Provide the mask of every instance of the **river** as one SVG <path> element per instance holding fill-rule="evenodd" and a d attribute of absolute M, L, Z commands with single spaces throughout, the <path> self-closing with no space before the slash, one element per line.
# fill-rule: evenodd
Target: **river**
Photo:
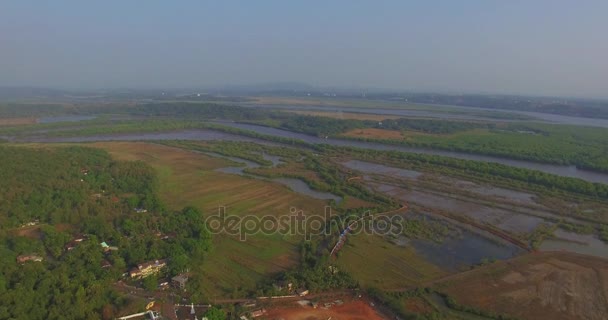
<path fill-rule="evenodd" d="M 352 140 L 331 138 L 326 139 L 295 132 L 274 128 L 257 125 L 231 122 L 221 122 L 222 125 L 253 131 L 263 134 L 298 139 L 305 141 L 312 144 L 326 144 L 335 146 L 354 147 L 365 149 L 380 150 L 390 150 L 424 154 L 437 155 L 467 160 L 498 163 L 510 166 L 531 169 L 561 176 L 577 178 L 588 181 L 608 184 L 608 174 L 600 173 L 579 169 L 575 166 L 566 166 L 546 164 L 528 161 L 502 158 L 491 156 L 479 155 L 460 152 L 418 148 Z"/>
<path fill-rule="evenodd" d="M 405 152 L 443 156 L 467 160 L 498 163 L 510 166 L 531 169 L 561 176 L 577 178 L 591 182 L 603 183 L 608 184 L 608 174 L 579 169 L 574 166 L 564 166 L 538 163 L 529 161 L 508 159 L 491 156 L 478 155 L 460 152 L 418 148 L 352 140 L 331 138 L 325 139 L 300 133 L 293 132 L 280 129 L 250 124 L 222 121 L 222 125 L 235 128 L 247 130 L 267 135 L 297 139 L 313 144 L 325 144 L 337 146 L 386 151 L 391 150 Z M 181 130 L 172 132 L 156 133 L 112 134 L 102 135 L 67 137 L 29 137 L 24 140 L 12 140 L 14 141 L 37 142 L 81 142 L 104 141 L 127 141 L 150 140 L 211 140 L 248 141 L 269 144 L 264 140 L 210 130 Z"/>
<path fill-rule="evenodd" d="M 344 112 L 361 113 L 380 115 L 386 115 L 408 117 L 433 118 L 447 120 L 473 120 L 496 121 L 528 121 L 545 122 L 557 124 L 588 126 L 608 128 L 608 119 L 604 119 L 586 118 L 544 113 L 513 110 L 458 106 L 438 105 L 427 105 L 430 106 L 440 107 L 442 109 L 432 110 L 421 110 L 401 108 L 397 107 L 393 108 L 380 108 L 352 107 L 334 106 L 304 105 L 243 105 L 245 106 L 291 110 L 314 111 Z M 507 113 L 525 116 L 531 118 L 530 120 L 510 119 L 505 119 L 488 116 L 475 115 L 476 110 L 478 112 L 488 112 Z"/>

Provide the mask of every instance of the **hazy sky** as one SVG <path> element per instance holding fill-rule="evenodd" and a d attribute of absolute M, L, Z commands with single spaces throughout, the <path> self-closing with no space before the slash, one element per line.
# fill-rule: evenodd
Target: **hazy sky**
<path fill-rule="evenodd" d="M 0 86 L 101 87 L 184 87 L 293 81 L 320 86 L 332 85 L 421 90 L 542 94 L 608 97 L 608 1 L 515 0 L 501 1 L 484 0 L 408 1 L 305 0 L 182 1 L 109 1 L 52 1 L 6 0 L 0 2 Z"/>

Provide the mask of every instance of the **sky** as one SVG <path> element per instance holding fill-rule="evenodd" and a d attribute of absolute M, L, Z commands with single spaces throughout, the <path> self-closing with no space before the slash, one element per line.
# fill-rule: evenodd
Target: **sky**
<path fill-rule="evenodd" d="M 518 0 L 444 0 L 368 0 L 308 0 L 134 1 L 116 0 L 94 1 L 54 1 L 0 0 L 0 86 L 32 86 L 62 88 L 169 88 L 295 82 L 313 85 L 365 88 L 383 88 L 396 90 L 477 93 L 495 93 L 595 97 L 608 98 L 608 1 Z"/>

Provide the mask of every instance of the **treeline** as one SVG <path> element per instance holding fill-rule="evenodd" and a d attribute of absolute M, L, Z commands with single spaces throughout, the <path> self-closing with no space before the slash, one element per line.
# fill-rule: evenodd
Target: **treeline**
<path fill-rule="evenodd" d="M 258 294 L 265 295 L 277 295 L 286 294 L 274 286 L 278 283 L 291 283 L 293 288 L 310 290 L 311 293 L 315 293 L 335 289 L 353 289 L 358 287 L 357 281 L 350 276 L 347 272 L 340 270 L 329 263 L 329 252 L 324 244 L 322 239 L 317 238 L 310 241 L 303 241 L 300 245 L 300 263 L 297 268 L 280 273 L 275 279 L 261 284 L 258 290 Z"/>
<path fill-rule="evenodd" d="M 369 288 L 367 292 L 371 297 L 390 308 L 394 312 L 405 319 L 418 320 L 425 320 L 446 319 L 452 315 L 435 307 L 423 314 L 410 311 L 405 308 L 405 301 L 409 299 L 417 299 L 428 300 L 430 295 L 436 295 L 443 299 L 447 307 L 452 310 L 470 314 L 488 319 L 501 320 L 517 320 L 517 318 L 508 315 L 500 314 L 479 309 L 474 307 L 462 305 L 456 302 L 453 298 L 444 293 L 439 292 L 432 288 L 418 288 L 406 291 L 398 292 L 385 292 L 375 288 Z"/>
<path fill-rule="evenodd" d="M 280 123 L 279 127 L 288 130 L 318 136 L 331 136 L 355 129 L 367 127 L 373 125 L 375 122 L 348 119 L 348 120 L 337 119 L 326 117 L 312 116 L 298 115 L 294 115 L 285 119 Z"/>
<path fill-rule="evenodd" d="M 607 129 L 595 128 L 569 127 L 563 126 L 558 128 L 554 127 L 545 128 L 539 125 L 531 126 L 509 125 L 504 127 L 498 127 L 477 132 L 462 132 L 452 136 L 422 135 L 412 135 L 402 139 L 363 138 L 353 137 L 345 137 L 350 139 L 424 148 L 437 149 L 495 156 L 507 158 L 563 165 L 575 165 L 580 168 L 589 169 L 608 173 L 608 156 L 607 151 L 608 141 L 602 137 L 607 133 Z"/>
<path fill-rule="evenodd" d="M 122 208 L 126 200 L 136 206 L 146 206 L 153 210 L 160 204 L 155 197 L 156 179 L 153 170 L 142 162 L 127 162 L 113 161 L 106 152 L 96 149 L 76 147 L 56 148 L 40 148 L 36 149 L 21 147 L 0 146 L 0 159 L 3 164 L 0 168 L 0 194 L 3 200 L 0 204 L 0 211 L 4 213 L 0 218 L 0 228 L 15 227 L 34 220 L 44 223 L 78 223 L 90 216 L 102 211 L 114 211 L 118 208 Z M 113 195 L 114 199 L 107 195 Z"/>
<path fill-rule="evenodd" d="M 74 112 L 78 114 L 84 114 L 88 115 L 95 114 L 116 114 L 136 116 L 157 117 L 184 118 L 195 119 L 221 119 L 242 120 L 259 120 L 269 118 L 273 113 L 268 111 L 251 108 L 230 105 L 210 103 L 198 103 L 176 102 L 170 103 L 164 102 L 162 103 L 138 104 L 130 106 L 119 105 L 101 106 L 84 106 L 76 108 Z"/>
<path fill-rule="evenodd" d="M 491 123 L 474 122 L 454 121 L 423 119 L 415 119 L 401 118 L 399 119 L 386 119 L 380 122 L 374 124 L 374 127 L 391 130 L 409 130 L 427 133 L 440 134 L 448 134 L 482 128 L 488 129 L 497 127 L 496 125 Z"/>
<path fill-rule="evenodd" d="M 565 177 L 524 168 L 513 167 L 496 163 L 466 160 L 434 155 L 401 152 L 397 151 L 381 151 L 348 147 L 335 147 L 325 146 L 325 148 L 332 149 L 344 155 L 344 151 L 355 154 L 359 159 L 377 162 L 382 159 L 384 164 L 390 163 L 399 167 L 414 168 L 418 167 L 433 168 L 440 170 L 448 170 L 456 173 L 479 177 L 488 180 L 504 179 L 519 183 L 524 186 L 541 188 L 539 190 L 548 192 L 559 191 L 578 194 L 608 201 L 608 184 L 594 183 L 575 178 Z"/>
<path fill-rule="evenodd" d="M 59 104 L 37 104 L 15 103 L 7 103 L 3 104 L 0 104 L 0 118 L 37 117 L 59 115 L 65 114 L 71 112 L 70 108 L 67 106 Z"/>
<path fill-rule="evenodd" d="M 367 120 L 337 119 L 326 117 L 300 115 L 251 107 L 246 107 L 209 103 L 164 102 L 158 103 L 127 105 L 114 104 L 108 105 L 90 105 L 62 107 L 43 107 L 72 114 L 85 115 L 119 115 L 139 118 L 135 120 L 111 120 L 102 118 L 84 123 L 31 125 L 0 129 L 4 135 L 16 135 L 36 132 L 36 130 L 56 130 L 64 126 L 67 130 L 50 132 L 51 135 L 66 135 L 116 133 L 151 131 L 164 131 L 195 128 L 208 128 L 241 134 L 247 130 L 229 129 L 218 124 L 202 123 L 201 120 L 229 120 L 261 124 L 321 137 L 330 136 L 337 136 L 356 129 L 375 128 L 427 134 L 406 135 L 405 139 L 369 139 L 375 142 L 439 149 L 495 156 L 563 165 L 575 165 L 580 168 L 608 172 L 608 141 L 605 137 L 608 130 L 601 128 L 592 128 L 576 126 L 523 123 L 502 123 L 425 119 L 388 119 L 380 122 Z M 35 107 L 26 107 L 25 112 L 34 112 Z M 295 143 L 286 138 L 280 138 L 281 142 Z M 6 110 L 19 110 L 13 107 Z M 248 133 L 251 137 L 256 134 Z"/>

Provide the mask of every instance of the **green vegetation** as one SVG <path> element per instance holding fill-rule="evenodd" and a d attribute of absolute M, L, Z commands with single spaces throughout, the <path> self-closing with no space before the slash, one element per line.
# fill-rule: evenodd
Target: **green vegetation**
<path fill-rule="evenodd" d="M 456 159 L 447 157 L 423 154 L 408 153 L 396 151 L 382 151 L 345 147 L 340 148 L 332 147 L 326 147 L 327 150 L 334 149 L 336 153 L 342 154 L 346 152 L 357 155 L 356 157 L 362 160 L 386 164 L 407 169 L 431 168 L 436 171 L 457 175 L 461 175 L 477 177 L 494 183 L 502 180 L 520 189 L 530 189 L 545 192 L 553 192 L 558 191 L 577 194 L 604 200 L 608 200 L 608 185 L 588 182 L 580 179 L 559 176 L 529 169 L 513 167 L 495 163 Z"/>
<path fill-rule="evenodd" d="M 402 219 L 401 222 L 402 234 L 406 237 L 411 239 L 414 238 L 431 240 L 439 243 L 443 242 L 444 238 L 450 234 L 450 229 L 448 225 L 440 222 L 436 220 L 428 219 Z"/>
<path fill-rule="evenodd" d="M 608 242 L 608 225 L 603 225 L 600 227 L 600 231 L 599 235 L 601 240 L 605 242 Z"/>
<path fill-rule="evenodd" d="M 405 319 L 422 320 L 462 319 L 467 320 L 471 319 L 515 320 L 516 318 L 504 315 L 500 315 L 471 307 L 458 304 L 451 296 L 438 292 L 431 288 L 418 288 L 410 290 L 398 292 L 385 292 L 375 288 L 371 288 L 366 291 L 371 297 L 388 307 L 399 316 Z M 421 312 L 417 309 L 417 313 L 407 309 L 406 304 L 408 300 L 417 300 L 423 302 L 428 305 L 428 310 Z M 435 296 L 444 301 L 431 302 L 433 296 Z M 443 308 L 436 304 L 446 304 Z"/>
<path fill-rule="evenodd" d="M 551 224 L 543 223 L 536 228 L 528 237 L 530 242 L 531 247 L 537 250 L 545 239 L 551 237 L 559 225 L 555 224 Z"/>
<path fill-rule="evenodd" d="M 216 307 L 212 307 L 208 309 L 204 316 L 206 319 L 211 320 L 225 320 L 226 318 L 226 316 L 225 312 L 220 309 Z"/>
<path fill-rule="evenodd" d="M 275 282 L 292 283 L 293 287 L 309 290 L 313 293 L 342 288 L 357 288 L 357 282 L 349 274 L 330 265 L 328 258 L 329 251 L 323 245 L 322 239 L 316 238 L 311 241 L 303 242 L 300 246 L 300 263 L 298 267 L 279 274 L 274 281 L 261 284 L 258 292 L 264 295 L 269 294 L 275 294 L 279 293 L 275 287 Z"/>
<path fill-rule="evenodd" d="M 102 119 L 72 125 L 59 124 L 24 126 L 0 130 L 4 133 L 28 135 L 41 128 L 53 130 L 49 135 L 63 136 L 170 131 L 184 129 L 212 129 L 282 144 L 259 145 L 248 142 L 215 142 L 164 141 L 154 145 L 154 152 L 146 151 L 142 144 L 95 145 L 140 161 L 121 161 L 98 149 L 78 147 L 37 147 L 0 145 L 0 213 L 0 255 L 0 302 L 0 319 L 9 318 L 53 319 L 110 318 L 133 305 L 132 301 L 118 294 L 112 286 L 123 272 L 141 262 L 158 259 L 169 260 L 163 276 L 172 276 L 190 269 L 193 274 L 188 284 L 192 299 L 200 301 L 213 297 L 277 294 L 276 281 L 290 282 L 296 287 L 318 292 L 335 289 L 376 286 L 391 289 L 420 285 L 445 273 L 421 258 L 411 249 L 394 245 L 382 237 L 349 237 L 336 262 L 330 260 L 329 253 L 345 226 L 337 220 L 352 221 L 365 215 L 394 210 L 399 207 L 397 201 L 348 180 L 353 175 L 338 164 L 340 159 L 353 158 L 405 168 L 455 176 L 464 176 L 498 185 L 604 203 L 608 200 L 608 186 L 504 165 L 393 151 L 379 151 L 311 144 L 295 139 L 266 135 L 199 120 L 228 119 L 265 124 L 314 135 L 337 135 L 354 129 L 379 128 L 401 131 L 406 140 L 385 142 L 464 151 L 564 164 L 574 164 L 600 170 L 606 165 L 604 130 L 531 124 L 494 124 L 475 122 L 400 119 L 377 122 L 288 115 L 277 112 L 209 104 L 166 104 L 136 105 L 128 108 L 106 107 L 70 108 L 73 114 L 108 113 L 135 116 L 173 117 L 169 119 L 149 118 L 143 121 L 114 121 Z M 183 150 L 213 153 L 250 160 L 262 166 L 245 172 L 270 178 L 288 177 L 301 179 L 314 189 L 362 201 L 366 206 L 335 205 L 333 215 L 324 225 L 327 233 L 303 242 L 301 237 L 255 235 L 245 243 L 224 235 L 212 238 L 202 214 L 227 203 L 232 214 L 286 214 L 289 206 L 306 206 L 307 214 L 315 214 L 326 202 L 299 196 L 283 187 L 248 177 L 232 177 L 214 170 L 230 162 Z M 440 222 L 406 218 L 402 222 L 403 236 L 440 242 L 452 230 Z M 402 294 L 373 293 L 376 297 L 398 311 L 405 319 L 443 319 L 446 315 L 439 309 L 415 317 L 404 308 L 403 299 L 427 297 L 435 292 L 421 290 Z M 572 232 L 597 234 L 608 242 L 608 225 L 591 226 L 560 221 L 556 226 L 542 225 L 528 237 L 535 248 L 558 227 Z M 449 309 L 491 320 L 509 318 L 460 305 L 451 298 L 442 295 Z M 272 163 L 263 154 L 280 156 L 286 165 L 299 170 L 268 170 Z M 159 277 L 151 276 L 135 284 L 152 291 L 156 289 Z M 42 256 L 43 261 L 16 262 L 19 255 Z M 211 308 L 208 318 L 225 319 L 225 313 Z M 74 238 L 85 233 L 86 239 L 69 250 Z M 104 241 L 119 249 L 106 252 L 99 245 Z M 585 218 L 594 221 L 590 212 Z M 74 306 L 66 312 L 63 306 Z M 286 146 L 304 147 L 298 150 Z"/>
<path fill-rule="evenodd" d="M 604 137 L 608 134 L 608 129 L 560 125 L 532 124 L 519 124 L 499 125 L 489 124 L 484 126 L 474 123 L 468 124 L 469 128 L 465 129 L 466 125 L 447 125 L 455 122 L 427 120 L 431 123 L 435 122 L 445 123 L 436 127 L 411 129 L 398 127 L 394 130 L 402 131 L 403 139 L 369 138 L 348 137 L 353 139 L 411 146 L 413 147 L 430 148 L 479 154 L 562 165 L 575 165 L 580 168 L 590 169 L 604 172 L 608 172 L 607 141 Z M 374 126 L 381 128 L 385 127 L 383 122 L 382 126 Z"/>
<path fill-rule="evenodd" d="M 30 117 L 48 116 L 65 114 L 69 111 L 69 107 L 64 105 L 58 104 L 36 104 L 14 103 L 7 103 L 3 104 L 0 104 L 0 118 Z"/>
<path fill-rule="evenodd" d="M 485 317 L 490 319 L 503 320 L 516 320 L 516 318 L 505 315 L 499 315 L 493 312 L 482 310 L 469 306 L 462 305 L 457 302 L 454 298 L 443 293 L 438 293 L 445 301 L 448 307 L 455 310 L 464 312 Z"/>
<path fill-rule="evenodd" d="M 169 102 L 128 106 L 117 105 L 101 106 L 92 105 L 61 107 L 56 106 L 40 108 L 56 112 L 58 108 L 67 114 L 84 115 L 119 115 L 125 117 L 138 117 L 137 121 L 129 120 L 113 120 L 102 118 L 86 122 L 87 128 L 80 127 L 85 123 L 29 125 L 1 129 L 0 133 L 15 135 L 43 129 L 58 129 L 62 127 L 72 127 L 71 130 L 53 131 L 51 135 L 87 135 L 117 133 L 161 131 L 184 129 L 213 129 L 242 134 L 244 130 L 230 129 L 215 124 L 201 123 L 201 120 L 214 120 L 219 119 L 262 124 L 317 136 L 338 136 L 355 129 L 374 128 L 402 131 L 403 139 L 388 139 L 381 137 L 359 137 L 347 136 L 351 139 L 370 139 L 377 142 L 464 152 L 563 165 L 576 165 L 577 167 L 608 172 L 608 143 L 605 137 L 608 129 L 601 128 L 533 123 L 506 123 L 416 119 L 388 119 L 379 123 L 374 121 L 337 119 L 325 117 L 300 115 L 284 112 L 209 103 L 199 103 Z M 274 137 L 275 141 L 300 144 L 292 139 Z M 23 114 L 28 114 L 27 110 L 37 110 L 37 107 L 27 107 Z M 249 136 L 263 136 L 248 132 Z"/>
<path fill-rule="evenodd" d="M 3 215 L 0 230 L 0 252 L 3 258 L 0 263 L 0 319 L 97 319 L 114 317 L 118 311 L 133 303 L 113 290 L 112 285 L 127 268 L 148 260 L 169 258 L 168 275 L 173 275 L 201 262 L 211 245 L 210 236 L 199 211 L 193 208 L 186 208 L 180 212 L 168 213 L 156 195 L 158 187 L 155 174 L 151 168 L 142 162 L 113 161 L 106 152 L 96 149 L 76 147 L 41 148 L 13 147 L 0 147 L 0 157 L 4 164 L 0 169 L 0 196 Z M 21 266 L 17 256 L 41 257 L 42 261 L 25 261 Z M 100 242 L 107 242 L 119 249 L 104 252 Z M 157 288 L 153 277 L 144 281 L 144 287 Z M 157 234 L 174 234 L 170 239 L 163 240 Z M 78 243 L 73 241 L 78 234 L 85 234 Z M 136 212 L 135 208 L 146 208 L 147 212 Z M 28 222 L 32 226 L 18 227 Z M 110 268 L 101 267 L 105 262 Z"/>

